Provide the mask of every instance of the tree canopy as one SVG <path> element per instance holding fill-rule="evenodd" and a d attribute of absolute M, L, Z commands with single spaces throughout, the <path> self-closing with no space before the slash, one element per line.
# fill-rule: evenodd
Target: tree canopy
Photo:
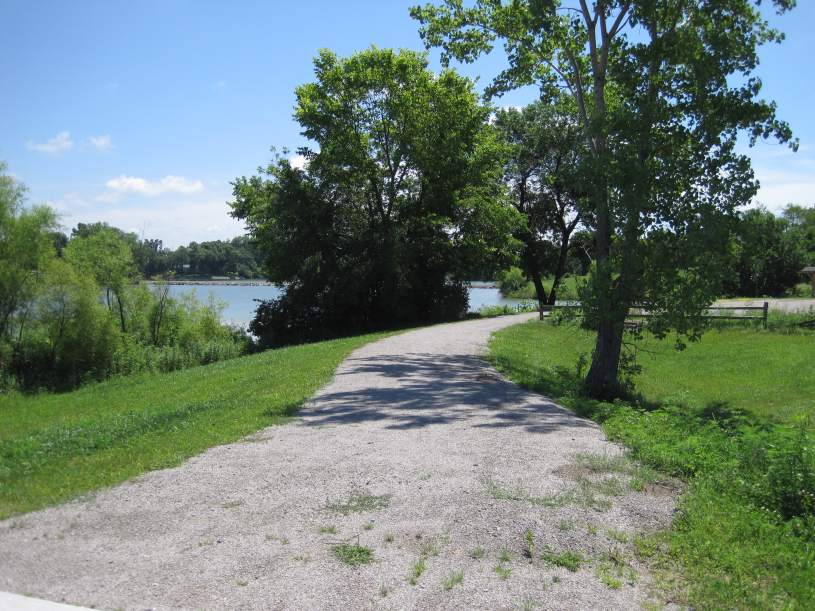
<path fill-rule="evenodd" d="M 747 157 L 735 149 L 740 132 L 752 139 L 773 137 L 783 142 L 791 140 L 790 128 L 776 117 L 774 104 L 759 99 L 761 83 L 754 75 L 759 45 L 783 39 L 759 13 L 759 0 L 581 0 L 576 5 L 550 0 L 520 0 L 508 3 L 479 0 L 467 6 L 460 0 L 448 0 L 441 5 L 412 8 L 427 46 L 441 46 L 444 60 L 471 61 L 502 43 L 509 63 L 488 89 L 494 95 L 522 85 L 538 84 L 544 97 L 563 90 L 574 98 L 584 140 L 590 157 L 590 191 L 585 208 L 594 218 L 595 261 L 583 299 L 587 323 L 597 328 L 597 340 L 585 385 L 592 396 L 616 396 L 625 317 L 631 305 L 644 305 L 655 315 L 650 328 L 660 335 L 672 330 L 695 339 L 701 330 L 701 312 L 718 295 L 736 209 L 749 202 L 758 189 Z M 779 12 L 793 7 L 793 0 L 776 0 L 772 3 Z"/>
<path fill-rule="evenodd" d="M 448 69 L 437 75 L 428 70 L 425 56 L 412 52 L 372 48 L 344 59 L 323 50 L 315 60 L 315 81 L 298 87 L 295 114 L 304 135 L 316 144 L 298 151 L 308 160 L 305 169 L 294 169 L 285 158 L 272 162 L 260 176 L 235 180 L 233 215 L 246 221 L 250 233 L 267 256 L 267 277 L 286 286 L 283 297 L 260 307 L 252 330 L 273 345 L 380 328 L 449 319 L 463 315 L 467 308 L 466 270 L 508 257 L 514 244 L 510 234 L 516 217 L 506 201 L 500 180 L 503 149 L 487 122 L 489 108 L 481 104 L 471 82 Z"/>

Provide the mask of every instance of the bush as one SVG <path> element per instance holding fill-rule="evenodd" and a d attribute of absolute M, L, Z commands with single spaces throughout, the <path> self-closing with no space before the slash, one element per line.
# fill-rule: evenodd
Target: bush
<path fill-rule="evenodd" d="M 507 296 L 511 294 L 519 291 L 525 287 L 528 282 L 523 272 L 520 268 L 513 266 L 501 273 L 498 279 L 500 292 L 503 296 Z"/>

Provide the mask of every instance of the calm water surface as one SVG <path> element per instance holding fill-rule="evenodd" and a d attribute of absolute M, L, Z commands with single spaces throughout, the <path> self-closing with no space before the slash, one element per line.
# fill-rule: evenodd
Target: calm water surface
<path fill-rule="evenodd" d="M 177 296 L 194 291 L 199 300 L 206 301 L 210 294 L 226 304 L 222 317 L 224 321 L 245 327 L 253 317 L 257 304 L 254 300 L 267 300 L 272 299 L 280 295 L 282 290 L 277 287 L 266 285 L 261 286 L 217 285 L 169 285 L 170 296 Z M 486 306 L 520 303 L 520 300 L 502 298 L 497 288 L 470 287 L 469 292 L 469 311 L 477 311 Z"/>

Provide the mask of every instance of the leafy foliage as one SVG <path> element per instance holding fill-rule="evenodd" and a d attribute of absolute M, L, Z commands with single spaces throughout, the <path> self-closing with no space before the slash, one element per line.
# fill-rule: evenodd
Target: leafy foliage
<path fill-rule="evenodd" d="M 740 132 L 747 132 L 751 139 L 774 137 L 783 143 L 791 140 L 791 129 L 775 116 L 775 105 L 758 99 L 762 83 L 753 76 L 760 44 L 781 41 L 782 35 L 770 27 L 753 2 L 746 0 L 706 0 L 698 2 L 600 0 L 567 9 L 556 0 L 534 0 L 505 3 L 482 0 L 466 5 L 460 0 L 447 0 L 440 6 L 413 7 L 412 14 L 421 24 L 420 32 L 427 45 L 441 47 L 443 60 L 472 61 L 502 43 L 509 65 L 494 80 L 489 92 L 497 94 L 522 85 L 538 84 L 545 98 L 563 89 L 574 98 L 589 160 L 589 193 L 584 210 L 592 216 L 596 259 L 583 297 L 588 321 L 598 332 L 586 383 L 593 397 L 612 397 L 620 392 L 618 377 L 625 315 L 632 304 L 646 305 L 655 315 L 653 328 L 661 334 L 673 330 L 695 339 L 702 328 L 701 311 L 718 295 L 723 279 L 730 232 L 738 206 L 748 203 L 758 189 L 748 159 L 734 149 Z M 774 0 L 777 11 L 789 10 L 795 2 Z"/>
<path fill-rule="evenodd" d="M 152 291 L 136 283 L 139 277 L 134 255 L 136 237 L 103 224 L 79 225 L 68 240 L 57 239 L 55 213 L 47 207 L 24 208 L 24 190 L 8 176 L 0 175 L 0 381 L 0 389 L 68 389 L 88 381 L 104 379 L 112 375 L 144 371 L 168 371 L 237 356 L 248 348 L 247 336 L 220 323 L 220 304 L 201 304 L 193 298 L 170 299 L 164 286 Z"/>
<path fill-rule="evenodd" d="M 251 328 L 265 345 L 278 345 L 356 333 L 366 330 L 458 318 L 466 312 L 467 296 L 463 280 L 467 270 L 507 257 L 513 242 L 509 235 L 515 215 L 504 202 L 500 180 L 500 147 L 486 123 L 488 109 L 479 103 L 471 82 L 447 70 L 436 76 L 427 69 L 427 58 L 414 52 L 371 49 L 343 59 L 325 50 L 315 59 L 316 81 L 298 88 L 295 115 L 305 134 L 319 148 L 299 151 L 309 161 L 303 170 L 292 167 L 286 159 L 278 159 L 257 176 L 235 180 L 233 215 L 245 220 L 255 241 L 267 256 L 266 271 L 270 280 L 286 285 L 285 295 L 274 301 L 261 304 Z"/>
<path fill-rule="evenodd" d="M 504 180 L 510 189 L 513 204 L 526 222 L 518 229 L 517 236 L 523 245 L 520 260 L 526 274 L 533 283 L 538 301 L 542 304 L 553 304 L 557 297 L 560 282 L 567 270 L 571 236 L 580 223 L 583 206 L 578 206 L 579 199 L 586 197 L 585 162 L 587 156 L 575 109 L 566 95 L 550 103 L 540 100 L 521 109 L 508 108 L 497 111 L 494 124 L 509 146 L 510 156 L 504 170 Z M 543 278 L 546 274 L 554 277 L 548 295 L 543 286 Z"/>
<path fill-rule="evenodd" d="M 752 209 L 743 213 L 735 231 L 733 248 L 734 268 L 730 288 L 731 293 L 743 296 L 781 296 L 802 279 L 801 271 L 806 263 L 806 242 L 799 228 L 791 225 L 787 218 L 779 218 L 767 210 L 761 209 Z"/>

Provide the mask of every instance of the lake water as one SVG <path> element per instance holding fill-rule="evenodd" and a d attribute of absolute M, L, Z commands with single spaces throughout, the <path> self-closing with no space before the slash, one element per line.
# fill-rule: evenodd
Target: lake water
<path fill-rule="evenodd" d="M 220 300 L 226 303 L 222 318 L 226 322 L 245 327 L 253 317 L 257 304 L 254 300 L 270 300 L 280 295 L 281 291 L 278 287 L 269 285 L 252 286 L 236 285 L 169 285 L 170 296 L 177 296 L 194 291 L 200 300 L 206 300 L 210 293 Z M 486 306 L 520 303 L 520 300 L 503 298 L 497 288 L 471 287 L 469 291 L 469 311 L 477 311 Z"/>

